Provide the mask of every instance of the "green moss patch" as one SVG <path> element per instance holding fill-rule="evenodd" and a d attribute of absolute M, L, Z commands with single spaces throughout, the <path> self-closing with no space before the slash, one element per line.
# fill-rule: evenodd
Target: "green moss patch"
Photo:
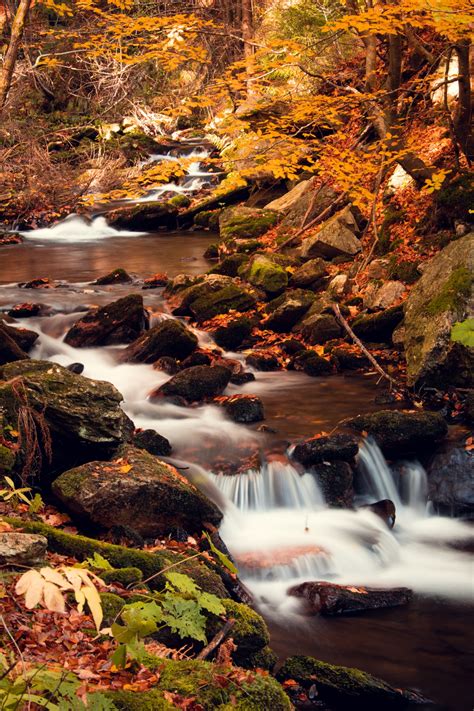
<path fill-rule="evenodd" d="M 472 286 L 474 278 L 470 271 L 465 267 L 459 267 L 453 271 L 441 290 L 427 305 L 427 312 L 432 315 L 436 315 L 446 311 L 451 311 L 455 312 L 465 299 L 470 296 Z"/>

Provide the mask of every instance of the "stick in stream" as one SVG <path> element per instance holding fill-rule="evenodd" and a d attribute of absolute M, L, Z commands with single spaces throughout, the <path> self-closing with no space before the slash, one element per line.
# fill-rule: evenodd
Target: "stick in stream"
<path fill-rule="evenodd" d="M 201 651 L 197 656 L 197 659 L 202 660 L 207 658 L 222 642 L 229 633 L 235 624 L 235 619 L 229 619 L 224 626 L 213 638 Z"/>
<path fill-rule="evenodd" d="M 385 379 L 389 381 L 391 385 L 397 389 L 400 389 L 400 384 L 386 372 L 382 368 L 356 335 L 342 315 L 338 305 L 337 304 L 333 304 L 332 308 L 337 320 L 349 335 L 353 341 L 361 350 L 371 363 L 379 374 Z"/>

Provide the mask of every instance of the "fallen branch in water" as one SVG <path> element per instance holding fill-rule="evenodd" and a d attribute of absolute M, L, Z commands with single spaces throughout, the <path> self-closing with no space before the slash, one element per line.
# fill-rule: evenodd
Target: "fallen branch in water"
<path fill-rule="evenodd" d="M 207 646 L 205 646 L 197 656 L 197 659 L 202 660 L 207 658 L 222 642 L 229 633 L 235 624 L 235 619 L 229 619 L 224 626 L 212 639 Z"/>
<path fill-rule="evenodd" d="M 385 371 L 383 369 L 379 364 L 371 353 L 367 349 L 353 331 L 346 320 L 342 315 L 338 305 L 333 303 L 332 309 L 338 321 L 348 334 L 356 345 L 360 348 L 363 353 L 381 376 L 382 377 L 390 382 L 390 385 L 399 390 L 401 389 L 401 385 Z"/>

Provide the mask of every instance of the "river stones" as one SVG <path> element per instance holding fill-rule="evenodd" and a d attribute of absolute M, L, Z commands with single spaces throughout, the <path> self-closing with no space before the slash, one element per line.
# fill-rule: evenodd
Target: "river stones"
<path fill-rule="evenodd" d="M 229 321 L 229 322 L 218 327 L 213 334 L 214 339 L 217 345 L 226 350 L 232 351 L 237 349 L 251 334 L 253 326 L 252 320 L 244 316 Z"/>
<path fill-rule="evenodd" d="M 292 289 L 287 291 L 283 294 L 269 302 L 266 309 L 268 315 L 262 324 L 262 328 L 266 329 L 279 333 L 291 331 L 293 327 L 308 310 L 313 302 L 315 297 L 311 292 L 301 289 Z"/>
<path fill-rule="evenodd" d="M 407 455 L 430 449 L 446 436 L 448 430 L 446 422 L 441 414 L 436 412 L 406 412 L 383 410 L 378 412 L 366 415 L 361 415 L 348 422 L 348 426 L 361 433 L 366 432 L 373 437 L 386 456 L 395 456 L 399 458 Z"/>
<path fill-rule="evenodd" d="M 292 453 L 292 457 L 303 465 L 308 466 L 319 464 L 326 461 L 342 460 L 350 463 L 358 453 L 358 443 L 356 439 L 350 435 L 340 434 L 336 434 L 328 436 L 313 437 L 296 445 Z"/>
<path fill-rule="evenodd" d="M 61 470 L 75 463 L 95 458 L 112 456 L 120 445 L 132 435 L 133 425 L 120 406 L 123 397 L 114 386 L 109 383 L 90 379 L 73 373 L 60 365 L 46 361 L 25 360 L 3 366 L 0 371 L 0 404 L 6 422 L 17 428 L 19 408 L 26 409 L 39 441 L 39 451 L 43 451 L 42 463 L 43 473 L 50 468 L 48 461 L 48 449 L 52 447 L 52 467 Z M 33 433 L 25 431 L 23 435 L 31 448 L 34 442 L 29 439 Z M 35 451 L 17 453 L 20 460 Z"/>
<path fill-rule="evenodd" d="M 299 352 L 291 359 L 290 364 L 291 368 L 298 371 L 302 371 L 312 377 L 316 377 L 330 374 L 333 370 L 333 366 L 331 362 L 320 355 L 315 351 L 311 349 L 305 349 Z"/>
<path fill-rule="evenodd" d="M 371 511 L 384 521 L 389 528 L 393 528 L 396 520 L 396 508 L 394 503 L 389 499 L 384 499 L 374 503 L 362 506 L 359 508 Z"/>
<path fill-rule="evenodd" d="M 132 282 L 132 277 L 127 273 L 125 269 L 121 268 L 117 268 L 109 273 L 99 278 L 92 284 L 97 285 L 104 285 L 123 284 Z"/>
<path fill-rule="evenodd" d="M 279 219 L 278 213 L 272 210 L 264 209 L 252 208 L 244 206 L 228 207 L 220 213 L 219 220 L 219 227 L 221 238 L 225 240 L 234 239 L 252 239 L 260 236 L 276 225 Z"/>
<path fill-rule="evenodd" d="M 310 259 L 304 264 L 296 269 L 290 277 L 290 285 L 294 287 L 299 288 L 315 290 L 324 284 L 324 278 L 328 275 L 327 264 L 322 258 Z"/>
<path fill-rule="evenodd" d="M 271 298 L 275 297 L 283 292 L 288 285 L 288 274 L 284 267 L 273 258 L 265 254 L 256 254 L 251 260 L 244 276 L 247 281 L 255 287 L 261 289 Z"/>
<path fill-rule="evenodd" d="M 380 589 L 361 586 L 347 586 L 324 582 L 307 582 L 291 587 L 287 594 L 304 599 L 307 604 L 308 610 L 313 614 L 334 615 L 349 614 L 390 607 L 394 607 L 408 604 L 412 597 L 412 591 L 407 588 Z"/>
<path fill-rule="evenodd" d="M 143 331 L 149 327 L 149 320 L 148 315 L 144 308 L 142 295 L 132 294 L 99 308 L 91 310 L 81 318 L 70 328 L 65 337 L 65 342 L 73 347 L 78 348 L 92 347 L 130 343 L 138 338 Z"/>
<path fill-rule="evenodd" d="M 150 399 L 154 400 L 162 398 L 182 398 L 186 403 L 197 402 L 215 397 L 221 394 L 227 386 L 230 380 L 232 373 L 229 368 L 219 366 L 197 365 L 181 371 L 175 375 L 168 381 L 150 394 Z"/>
<path fill-rule="evenodd" d="M 279 360 L 273 352 L 269 350 L 252 350 L 246 357 L 246 364 L 258 371 L 269 372 L 281 369 L 281 365 Z"/>
<path fill-rule="evenodd" d="M 227 397 L 222 397 L 215 403 L 219 406 L 223 408 L 227 416 L 233 421 L 239 423 L 247 424 L 261 421 L 265 419 L 263 405 L 262 401 L 259 397 L 251 395 L 234 395 Z"/>
<path fill-rule="evenodd" d="M 180 321 L 173 319 L 166 319 L 156 326 L 145 332 L 121 353 L 121 361 L 131 363 L 153 363 L 163 357 L 170 357 L 182 360 L 191 354 L 198 347 L 198 340 L 195 334 Z"/>
<path fill-rule="evenodd" d="M 321 491 L 328 506 L 338 508 L 351 508 L 354 494 L 353 483 L 353 471 L 349 463 L 344 461 L 336 461 L 330 462 L 326 461 L 322 463 L 313 465 L 310 471 L 316 480 Z"/>
<path fill-rule="evenodd" d="M 123 526 L 131 529 L 143 536 L 169 535 L 178 527 L 192 534 L 201 534 L 206 524 L 218 525 L 223 515 L 213 503 L 173 467 L 143 450 L 128 446 L 121 450 L 119 459 L 110 462 L 96 461 L 87 463 L 63 473 L 52 484 L 53 492 L 72 514 L 104 528 Z"/>
<path fill-rule="evenodd" d="M 9 326 L 4 322 L 0 320 L 0 366 L 6 363 L 28 359 L 27 350 L 29 350 L 38 336 L 34 334 L 34 340 L 27 335 L 34 333 L 25 330 L 22 332 Z"/>

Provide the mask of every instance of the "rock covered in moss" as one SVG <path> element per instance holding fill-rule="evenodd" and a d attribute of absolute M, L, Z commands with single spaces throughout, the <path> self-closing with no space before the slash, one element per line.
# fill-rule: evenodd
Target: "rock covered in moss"
<path fill-rule="evenodd" d="M 221 398 L 217 405 L 223 408 L 229 418 L 235 422 L 248 424 L 265 420 L 263 404 L 259 397 L 251 395 L 234 395 L 225 398 Z"/>
<path fill-rule="evenodd" d="M 112 384 L 87 378 L 73 373 L 60 365 L 46 361 L 27 360 L 9 364 L 0 368 L 0 378 L 5 381 L 0 386 L 0 405 L 3 409 L 8 422 L 17 423 L 19 405 L 23 405 L 22 398 L 26 399 L 27 405 L 39 415 L 52 438 L 53 464 L 64 467 L 75 462 L 81 462 L 96 458 L 112 456 L 121 444 L 131 436 L 133 425 L 120 407 L 123 397 Z M 20 399 L 14 383 L 21 383 L 22 393 Z M 48 458 L 44 458 L 44 467 Z"/>
<path fill-rule="evenodd" d="M 217 232 L 219 229 L 219 218 L 221 211 L 219 208 L 214 210 L 203 210 L 195 215 L 194 220 L 195 226 Z"/>
<path fill-rule="evenodd" d="M 115 228 L 136 231 L 152 232 L 164 227 L 171 229 L 176 228 L 177 222 L 178 208 L 169 202 L 163 201 L 150 201 L 117 208 L 106 213 L 105 217 L 109 225 Z"/>
<path fill-rule="evenodd" d="M 236 284 L 231 284 L 213 293 L 199 297 L 190 304 L 190 310 L 198 322 L 202 322 L 209 320 L 218 315 L 226 314 L 230 311 L 246 312 L 252 309 L 256 306 L 256 299 L 251 293 L 242 287 Z"/>
<path fill-rule="evenodd" d="M 138 430 L 133 434 L 132 442 L 135 447 L 146 450 L 148 452 L 156 456 L 168 456 L 172 453 L 172 448 L 169 440 L 152 429 Z"/>
<path fill-rule="evenodd" d="M 360 315 L 355 320 L 352 325 L 352 329 L 358 337 L 367 342 L 373 342 L 377 343 L 386 342 L 390 343 L 393 332 L 403 319 L 403 306 L 395 306 L 376 313 Z"/>
<path fill-rule="evenodd" d="M 412 598 L 412 591 L 406 588 L 371 588 L 363 586 L 355 586 L 339 585 L 327 582 L 305 582 L 292 587 L 288 592 L 292 596 L 304 599 L 308 608 L 312 614 L 335 615 L 350 614 L 372 610 L 407 605 Z"/>
<path fill-rule="evenodd" d="M 319 288 L 324 284 L 324 279 L 327 275 L 327 263 L 322 258 L 317 258 L 309 260 L 295 270 L 291 276 L 290 281 L 290 285 L 298 288 L 313 289 Z"/>
<path fill-rule="evenodd" d="M 266 232 L 277 224 L 279 218 L 277 213 L 271 210 L 260 209 L 241 206 L 225 208 L 219 216 L 219 226 L 221 238 L 226 240 L 231 239 L 253 238 L 258 237 Z"/>
<path fill-rule="evenodd" d="M 98 278 L 94 283 L 96 285 L 104 285 L 123 284 L 132 282 L 131 276 L 127 273 L 125 269 L 121 268 L 116 268 L 109 273 L 103 276 Z"/>
<path fill-rule="evenodd" d="M 372 414 L 360 415 L 347 424 L 359 432 L 366 432 L 372 436 L 385 454 L 399 457 L 429 449 L 446 436 L 448 430 L 446 422 L 441 414 L 436 412 L 420 412 L 408 413 L 392 410 L 384 410 Z"/>
<path fill-rule="evenodd" d="M 262 324 L 262 328 L 274 331 L 278 333 L 289 332 L 298 321 L 308 310 L 314 300 L 314 296 L 312 293 L 302 289 L 292 289 L 287 291 L 283 294 L 269 302 L 266 309 L 268 315 Z"/>
<path fill-rule="evenodd" d="M 141 582 L 143 578 L 143 574 L 141 570 L 135 567 L 128 567 L 120 569 L 101 570 L 97 573 L 106 584 L 117 583 L 125 587 Z M 124 604 L 122 600 L 122 606 Z"/>
<path fill-rule="evenodd" d="M 121 355 L 122 362 L 137 363 L 152 363 L 163 357 L 173 357 L 181 360 L 187 357 L 197 348 L 198 340 L 195 334 L 180 321 L 173 319 L 166 319 L 144 333 L 126 348 Z"/>
<path fill-rule="evenodd" d="M 357 669 L 333 665 L 308 657 L 299 655 L 288 658 L 277 674 L 277 679 L 281 682 L 291 679 L 300 684 L 303 689 L 307 690 L 315 684 L 319 700 L 339 709 L 369 709 L 373 711 L 396 708 L 404 709 L 409 704 L 425 704 L 428 700 L 413 692 L 395 688 L 378 678 Z"/>
<path fill-rule="evenodd" d="M 248 262 L 248 257 L 242 253 L 237 253 L 226 256 L 216 265 L 210 269 L 209 273 L 223 275 L 231 277 L 238 277 L 239 269 Z"/>
<path fill-rule="evenodd" d="M 229 320 L 227 323 L 217 327 L 213 334 L 214 339 L 217 345 L 226 350 L 236 350 L 251 334 L 253 327 L 252 320 L 249 318 L 244 316 Z"/>
<path fill-rule="evenodd" d="M 306 342 L 311 345 L 321 345 L 331 340 L 339 338 L 342 334 L 342 330 L 334 315 L 327 313 L 310 315 L 298 324 L 297 329 L 301 334 Z"/>
<path fill-rule="evenodd" d="M 142 295 L 132 294 L 100 308 L 91 310 L 77 321 L 69 330 L 64 339 L 67 344 L 75 348 L 100 346 L 129 343 L 137 339 L 143 331 L 149 327 L 148 315 L 144 308 Z"/>
<path fill-rule="evenodd" d="M 119 460 L 108 462 L 91 462 L 65 472 L 53 482 L 52 490 L 69 511 L 83 519 L 105 528 L 116 526 L 128 527 L 144 536 L 167 535 L 177 526 L 191 533 L 201 533 L 205 523 L 218 524 L 223 515 L 209 500 L 172 466 L 161 461 L 147 452 L 128 446 L 122 451 Z"/>
<path fill-rule="evenodd" d="M 337 257 L 351 258 L 360 252 L 362 248 L 359 240 L 356 234 L 358 234 L 358 227 L 356 219 L 350 207 L 351 206 L 347 206 L 326 221 L 311 235 L 305 238 L 300 249 L 301 256 L 305 259 L 320 257 L 330 260 Z"/>
<path fill-rule="evenodd" d="M 244 276 L 249 283 L 258 288 L 263 289 L 268 296 L 276 296 L 282 292 L 288 286 L 288 275 L 285 269 L 268 255 L 258 254 L 252 258 Z"/>
<path fill-rule="evenodd" d="M 179 372 L 150 395 L 151 400 L 158 399 L 162 397 L 171 398 L 177 397 L 182 398 L 189 403 L 209 399 L 221 394 L 225 389 L 230 381 L 231 371 L 227 368 L 220 366 L 199 365 L 191 367 Z"/>
<path fill-rule="evenodd" d="M 340 434 L 336 434 L 310 438 L 300 443 L 293 450 L 292 457 L 304 465 L 309 466 L 327 461 L 332 461 L 339 460 L 350 462 L 354 459 L 358 452 L 358 443 L 356 439 L 350 435 Z"/>
<path fill-rule="evenodd" d="M 453 327 L 456 322 L 462 322 L 474 315 L 474 231 L 449 244 L 427 264 L 420 279 L 412 289 L 405 304 L 404 343 L 407 362 L 407 373 L 409 385 L 421 382 L 434 385 L 445 386 L 450 384 L 467 387 L 472 387 L 474 383 L 474 348 L 457 341 L 453 341 L 451 337 Z"/>

